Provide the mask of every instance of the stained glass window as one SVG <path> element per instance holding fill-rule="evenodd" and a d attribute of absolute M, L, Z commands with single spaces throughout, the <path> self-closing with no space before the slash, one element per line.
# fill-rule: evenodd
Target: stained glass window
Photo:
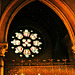
<path fill-rule="evenodd" d="M 42 48 L 42 43 L 40 35 L 38 33 L 31 29 L 32 30 L 28 29 L 30 30 L 26 29 L 22 30 L 23 29 L 19 30 L 19 33 L 18 31 L 14 33 L 16 34 L 11 36 L 13 37 L 10 38 L 12 38 L 11 43 L 12 45 L 11 49 L 14 50 L 14 51 L 17 55 L 18 53 L 20 57 L 24 57 L 23 56 L 27 58 L 31 56 L 31 57 L 35 57 L 35 53 L 36 55 L 40 53 L 39 52 Z"/>
<path fill-rule="evenodd" d="M 35 41 L 33 41 L 34 46 L 40 46 L 42 43 L 37 40 Z"/>
<path fill-rule="evenodd" d="M 25 56 L 26 57 L 27 57 L 28 59 L 29 55 L 31 55 L 31 53 L 29 49 L 25 49 L 23 53 Z"/>
<path fill-rule="evenodd" d="M 22 37 L 24 36 L 20 33 L 15 33 L 17 38 L 20 39 L 24 38 Z"/>
<path fill-rule="evenodd" d="M 18 40 L 13 39 L 15 40 L 11 41 L 12 44 L 15 45 L 20 45 L 20 41 Z"/>
<path fill-rule="evenodd" d="M 29 49 L 34 53 L 38 53 L 36 54 L 40 53 L 38 52 L 38 48 L 37 48 L 33 46 Z"/>
<path fill-rule="evenodd" d="M 23 32 L 23 34 L 25 37 L 29 37 L 30 33 L 27 29 Z"/>
<path fill-rule="evenodd" d="M 21 53 L 23 50 L 22 46 L 19 46 L 15 48 L 15 53 Z"/>
<path fill-rule="evenodd" d="M 33 41 L 34 40 L 37 38 L 37 34 L 31 34 L 30 37 Z"/>

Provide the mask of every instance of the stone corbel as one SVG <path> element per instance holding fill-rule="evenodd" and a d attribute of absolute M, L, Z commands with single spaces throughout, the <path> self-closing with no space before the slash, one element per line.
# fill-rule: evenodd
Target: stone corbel
<path fill-rule="evenodd" d="M 8 43 L 0 43 L 0 56 L 5 56 L 5 52 L 7 52 L 8 47 Z"/>
<path fill-rule="evenodd" d="M 72 47 L 73 52 L 72 50 L 73 54 L 75 54 L 75 45 L 73 46 Z"/>

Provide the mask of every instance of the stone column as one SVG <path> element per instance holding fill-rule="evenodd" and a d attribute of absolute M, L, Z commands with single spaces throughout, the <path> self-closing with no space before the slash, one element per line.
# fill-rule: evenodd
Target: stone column
<path fill-rule="evenodd" d="M 73 52 L 72 50 L 73 53 L 73 60 L 75 65 L 75 45 L 73 46 L 72 47 Z"/>
<path fill-rule="evenodd" d="M 7 52 L 8 47 L 8 43 L 0 43 L 0 75 L 4 75 L 4 62 L 3 57 L 5 56 L 5 52 Z"/>

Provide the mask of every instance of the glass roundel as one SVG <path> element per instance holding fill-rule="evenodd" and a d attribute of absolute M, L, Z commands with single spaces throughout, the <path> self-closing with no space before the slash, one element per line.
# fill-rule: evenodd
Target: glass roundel
<path fill-rule="evenodd" d="M 14 51 L 17 55 L 18 53 L 20 57 L 24 57 L 23 56 L 27 58 L 31 56 L 32 57 L 36 57 L 34 56 L 40 53 L 40 50 L 42 50 L 42 38 L 38 32 L 35 31 L 37 30 L 32 29 L 24 28 L 26 29 L 21 30 L 23 29 L 20 29 L 13 34 L 15 35 L 12 35 L 11 39 L 12 37 L 11 44 L 12 44 L 11 49 L 14 50 Z"/>

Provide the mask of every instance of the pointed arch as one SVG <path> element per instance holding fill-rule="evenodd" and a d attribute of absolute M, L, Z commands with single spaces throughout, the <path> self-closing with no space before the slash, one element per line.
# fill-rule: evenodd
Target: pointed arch
<path fill-rule="evenodd" d="M 50 0 L 38 0 L 43 3 L 52 9 L 60 18 L 63 22 L 67 29 L 70 37 L 71 39 L 72 44 L 75 45 L 75 33 L 74 35 L 75 29 L 75 17 L 74 19 L 75 16 L 71 9 L 66 5 L 68 4 L 66 4 L 60 0 L 56 1 L 58 0 L 54 0 L 52 3 Z M 31 0 L 21 1 L 21 2 L 17 0 L 14 0 L 14 1 L 10 3 L 7 7 L 7 8 L 4 12 L 1 18 L 0 27 L 0 35 L 3 35 L 1 36 L 0 37 L 1 38 L 0 41 L 3 42 L 3 41 L 7 42 L 7 38 L 9 27 L 13 19 L 18 12 L 26 5 L 36 0 Z"/>

